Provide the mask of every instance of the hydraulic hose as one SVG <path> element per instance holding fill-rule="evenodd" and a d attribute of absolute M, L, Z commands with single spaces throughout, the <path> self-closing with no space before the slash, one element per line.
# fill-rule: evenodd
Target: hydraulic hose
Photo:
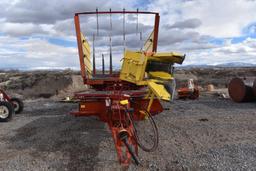
<path fill-rule="evenodd" d="M 132 100 L 131 99 L 131 103 L 132 103 L 138 106 L 140 110 L 141 111 L 145 112 L 147 116 L 147 118 L 150 122 L 153 129 L 154 135 L 153 141 L 153 145 L 150 147 L 146 147 L 146 145 L 141 142 L 139 137 L 137 133 L 137 130 L 135 126 L 133 118 L 131 117 L 129 112 L 127 108 L 126 110 L 126 113 L 133 127 L 134 131 L 134 136 L 138 144 L 141 149 L 147 152 L 150 152 L 155 151 L 158 145 L 159 141 L 159 136 L 158 129 L 154 120 L 150 112 L 147 111 L 147 109 L 139 104 Z"/>

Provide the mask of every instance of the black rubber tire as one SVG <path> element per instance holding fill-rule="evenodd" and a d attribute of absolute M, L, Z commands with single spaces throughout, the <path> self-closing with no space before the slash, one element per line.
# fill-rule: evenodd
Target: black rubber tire
<path fill-rule="evenodd" d="M 24 104 L 21 99 L 17 98 L 11 98 L 11 100 L 10 100 L 14 105 L 13 106 L 15 114 L 19 114 L 23 111 L 24 107 Z"/>
<path fill-rule="evenodd" d="M 0 107 L 5 107 L 5 109 L 6 109 L 8 113 L 7 117 L 0 117 L 0 122 L 7 122 L 11 120 L 12 118 L 12 114 L 13 116 L 14 110 L 13 105 L 9 102 L 4 101 L 0 101 Z"/>

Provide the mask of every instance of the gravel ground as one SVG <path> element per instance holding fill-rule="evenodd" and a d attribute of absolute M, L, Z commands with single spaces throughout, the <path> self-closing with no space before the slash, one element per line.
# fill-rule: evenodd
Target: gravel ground
<path fill-rule="evenodd" d="M 172 109 L 154 117 L 159 128 L 160 140 L 158 149 L 154 152 L 150 153 L 139 151 L 139 156 L 142 162 L 143 166 L 138 167 L 132 164 L 128 170 L 256 170 L 256 107 L 255 103 L 248 103 L 238 104 L 228 100 L 222 99 L 212 96 L 203 96 L 199 100 L 191 101 L 183 101 L 177 100 L 169 105 Z M 0 170 L 14 171 L 55 170 L 126 170 L 120 167 L 117 161 L 115 149 L 110 133 L 105 125 L 93 117 L 84 117 L 76 118 L 69 115 L 69 111 L 77 108 L 75 104 L 60 103 L 49 100 L 38 99 L 38 100 L 25 101 L 26 108 L 23 113 L 15 116 L 11 122 L 5 123 L 0 123 Z"/>

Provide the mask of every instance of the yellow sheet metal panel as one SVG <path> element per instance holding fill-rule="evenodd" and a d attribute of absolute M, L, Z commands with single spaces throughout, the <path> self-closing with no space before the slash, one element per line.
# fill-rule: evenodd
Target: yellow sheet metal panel
<path fill-rule="evenodd" d="M 167 91 L 163 85 L 155 83 L 154 81 L 149 80 L 148 83 L 148 85 L 150 89 L 159 99 L 169 101 L 171 100 L 171 96 Z"/>
<path fill-rule="evenodd" d="M 144 85 L 146 82 L 143 80 L 145 75 L 145 70 L 147 62 L 147 58 L 144 54 L 143 52 L 136 52 L 127 50 L 126 52 L 125 50 L 125 55 L 124 55 L 122 67 L 120 73 L 120 79 L 126 81 L 134 83 L 138 85 Z"/>
<path fill-rule="evenodd" d="M 90 74 L 92 71 L 92 65 L 90 59 L 88 59 L 85 55 L 84 57 L 84 61 L 86 69 Z"/>
<path fill-rule="evenodd" d="M 155 53 L 151 56 L 150 56 L 148 60 L 157 61 L 168 62 L 182 64 L 185 58 L 185 55 L 174 52 L 167 52 L 165 53 Z"/>
<path fill-rule="evenodd" d="M 120 103 L 121 105 L 125 105 L 129 104 L 129 101 L 127 100 L 121 100 Z"/>
<path fill-rule="evenodd" d="M 90 55 L 90 51 L 91 53 L 90 48 L 90 47 L 89 43 L 83 34 L 81 32 L 81 35 L 82 43 L 85 49 L 86 49 L 86 53 Z"/>
<path fill-rule="evenodd" d="M 149 76 L 153 78 L 167 80 L 171 80 L 173 78 L 172 75 L 166 72 L 160 71 L 157 71 L 153 72 L 149 72 Z"/>
<path fill-rule="evenodd" d="M 154 30 L 153 30 L 148 38 L 145 42 L 143 48 L 144 51 L 148 52 L 152 52 L 153 50 L 153 42 L 154 34 Z"/>
<path fill-rule="evenodd" d="M 82 48 L 84 56 L 84 62 L 86 70 L 89 75 L 90 76 L 92 72 L 92 65 L 90 59 L 90 55 L 91 49 L 90 51 L 90 46 L 84 35 L 81 33 L 82 44 Z"/>

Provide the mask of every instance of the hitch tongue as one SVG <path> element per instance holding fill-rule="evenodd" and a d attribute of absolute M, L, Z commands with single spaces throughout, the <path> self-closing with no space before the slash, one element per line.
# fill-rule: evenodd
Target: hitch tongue
<path fill-rule="evenodd" d="M 132 157 L 135 162 L 136 165 L 140 165 L 140 164 L 139 160 L 131 146 L 128 142 L 128 138 L 129 136 L 128 132 L 124 129 L 120 131 L 118 135 L 119 139 L 124 143 Z"/>

